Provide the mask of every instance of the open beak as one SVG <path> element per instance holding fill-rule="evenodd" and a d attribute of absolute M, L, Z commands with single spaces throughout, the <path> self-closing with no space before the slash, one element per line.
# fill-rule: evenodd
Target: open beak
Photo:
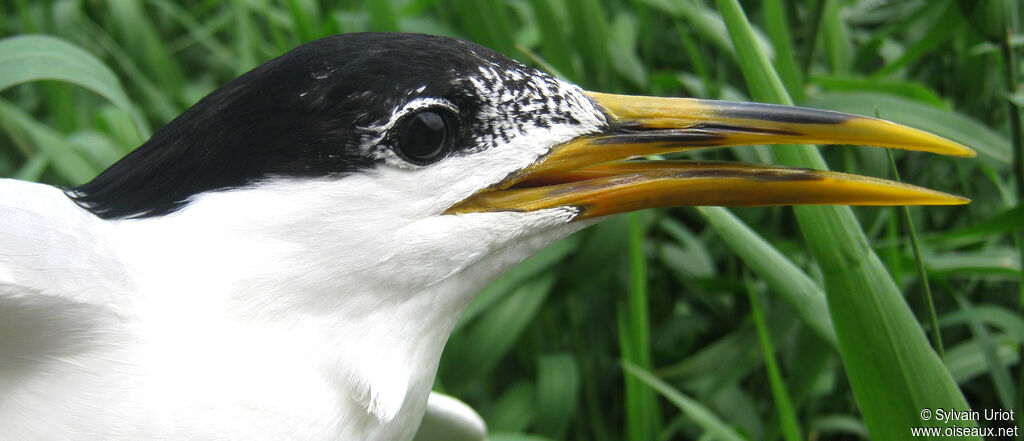
<path fill-rule="evenodd" d="M 581 137 L 556 147 L 538 161 L 494 187 L 478 193 L 447 210 L 451 213 L 506 211 L 528 211 L 572 205 L 580 210 L 577 220 L 654 207 L 707 205 L 743 206 L 834 204 L 845 205 L 953 205 L 969 203 L 968 199 L 931 190 L 880 179 L 820 170 L 706 161 L 623 161 L 627 159 L 710 147 L 767 144 L 858 144 L 919 151 L 973 158 L 976 152 L 962 145 L 928 133 L 878 119 L 835 112 L 776 105 L 681 98 L 655 98 L 587 92 L 610 118 L 609 129 L 600 134 Z"/>

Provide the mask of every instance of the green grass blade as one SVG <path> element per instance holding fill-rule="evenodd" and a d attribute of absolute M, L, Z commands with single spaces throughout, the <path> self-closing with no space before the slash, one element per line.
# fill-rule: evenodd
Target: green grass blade
<path fill-rule="evenodd" d="M 768 284 L 773 293 L 777 294 L 795 311 L 797 315 L 810 329 L 831 346 L 838 348 L 837 338 L 828 310 L 825 294 L 817 284 L 794 264 L 727 209 L 719 207 L 699 207 L 695 208 L 709 223 L 737 255 L 759 276 Z"/>
<path fill-rule="evenodd" d="M 320 12 L 315 2 L 307 0 L 287 0 L 287 7 L 297 35 L 301 43 L 309 42 L 317 38 L 321 34 L 318 28 Z M 386 0 L 376 1 L 370 3 L 375 5 L 387 4 Z"/>
<path fill-rule="evenodd" d="M 23 131 L 34 145 L 36 152 L 41 152 L 49 159 L 60 174 L 67 182 L 73 185 L 82 184 L 93 178 L 99 171 L 98 167 L 90 163 L 85 158 L 63 135 L 38 121 L 20 109 L 4 101 L 0 101 L 0 122 L 13 128 Z"/>
<path fill-rule="evenodd" d="M 685 20 L 685 26 L 717 49 L 735 58 L 736 52 L 725 25 L 720 15 L 716 14 L 714 10 L 707 7 L 701 2 L 697 2 L 690 0 L 638 0 L 673 17 Z M 768 38 L 755 31 L 757 49 L 773 57 L 773 48 Z"/>
<path fill-rule="evenodd" d="M 996 235 L 1019 231 L 1021 228 L 1020 219 L 1024 219 L 1024 204 L 996 214 L 989 218 L 983 221 L 977 222 L 970 226 L 943 233 L 927 238 L 924 242 L 979 242 Z"/>
<path fill-rule="evenodd" d="M 758 297 L 752 284 L 748 278 L 747 283 L 747 292 L 751 307 L 751 315 L 757 331 L 766 370 L 768 375 L 775 406 L 783 434 L 786 441 L 799 441 L 803 438 L 799 424 L 796 418 L 786 385 L 782 377 L 781 371 L 775 357 L 775 352 Z"/>
<path fill-rule="evenodd" d="M 757 338 L 753 329 L 749 327 L 742 327 L 710 343 L 702 346 L 698 351 L 679 362 L 658 370 L 658 376 L 675 380 L 694 380 L 707 377 L 713 372 L 721 373 L 721 366 L 741 366 L 756 365 Z"/>
<path fill-rule="evenodd" d="M 489 431 L 512 432 L 525 430 L 536 419 L 536 393 L 534 385 L 530 382 L 524 381 L 519 381 L 506 388 L 489 407 L 483 410 L 482 416 L 487 423 Z"/>
<path fill-rule="evenodd" d="M 498 360 L 505 355 L 531 322 L 552 289 L 556 280 L 556 274 L 548 273 L 519 285 L 514 291 L 483 314 L 477 322 L 463 332 L 457 344 L 453 339 L 451 346 L 453 350 L 446 354 L 452 361 L 448 373 L 451 378 L 475 378 L 491 369 Z"/>
<path fill-rule="evenodd" d="M 135 61 L 107 32 L 103 27 L 83 16 L 78 16 L 78 23 L 86 32 L 92 40 L 106 51 L 112 60 L 124 74 L 124 81 L 126 85 L 133 85 L 143 96 L 135 102 L 136 106 L 143 110 L 151 119 L 165 123 L 176 117 L 184 109 L 174 99 L 172 92 L 153 81 L 146 75 Z M 147 139 L 151 133 L 147 132 L 140 134 Z"/>
<path fill-rule="evenodd" d="M 996 343 L 989 332 L 975 316 L 969 313 L 973 307 L 970 301 L 956 294 L 957 302 L 963 310 L 967 311 L 968 324 L 974 337 L 978 344 L 985 359 L 990 376 L 994 384 L 994 388 L 999 399 L 1003 409 L 1013 409 L 1016 395 L 1016 388 L 1012 380 L 1008 369 L 1000 363 Z"/>
<path fill-rule="evenodd" d="M 494 304 L 502 299 L 517 286 L 547 270 L 562 260 L 578 248 L 580 243 L 580 236 L 572 236 L 556 243 L 535 255 L 527 259 L 500 277 L 476 297 L 461 317 L 455 328 L 456 332 L 490 309 Z"/>
<path fill-rule="evenodd" d="M 698 45 L 689 27 L 684 25 L 681 20 L 674 20 L 674 25 L 679 36 L 688 60 L 693 70 L 695 70 L 701 80 L 700 92 L 695 92 L 695 97 L 709 99 L 718 98 L 719 94 L 718 82 L 712 80 L 712 76 L 704 53 Z"/>
<path fill-rule="evenodd" d="M 241 74 L 257 66 L 258 64 L 258 58 L 256 52 L 257 45 L 256 40 L 258 32 L 256 26 L 253 22 L 253 15 L 250 10 L 249 2 L 245 0 L 233 0 L 233 9 L 235 12 L 235 35 L 236 73 Z"/>
<path fill-rule="evenodd" d="M 940 317 L 940 326 L 946 327 L 951 325 L 964 324 L 970 323 L 975 320 L 985 325 L 989 325 L 1014 338 L 1020 343 L 1024 343 L 1024 318 L 1015 311 L 996 305 L 981 304 L 967 309 L 962 308 Z"/>
<path fill-rule="evenodd" d="M 1014 248 L 999 246 L 981 250 L 956 251 L 944 253 L 934 253 L 927 258 L 926 263 L 929 273 L 940 275 L 979 275 L 983 274 L 991 277 L 1000 276 L 1007 278 L 1016 278 L 1021 270 L 1020 254 Z"/>
<path fill-rule="evenodd" d="M 845 76 L 817 75 L 811 78 L 811 83 L 819 87 L 826 92 L 873 92 L 903 97 L 912 101 L 928 104 L 938 108 L 945 109 L 947 104 L 938 94 L 929 88 L 915 82 Z"/>
<path fill-rule="evenodd" d="M 697 401 L 687 396 L 647 371 L 629 363 L 622 363 L 625 371 L 657 391 L 669 401 L 676 405 L 683 413 L 716 439 L 724 441 L 748 441 L 706 407 Z"/>
<path fill-rule="evenodd" d="M 921 421 L 920 409 L 937 407 L 967 409 L 968 405 L 949 372 L 929 345 L 923 331 L 878 257 L 871 249 L 850 208 L 839 206 L 806 206 L 795 209 L 802 232 L 825 277 L 828 304 L 836 331 L 844 366 L 869 432 L 875 440 L 905 440 L 911 427 L 934 425 L 935 421 Z M 753 32 L 737 0 L 716 0 L 740 56 L 741 67 L 753 97 L 760 101 L 793 104 L 766 57 L 755 51 Z M 825 161 L 814 147 L 781 146 L 774 148 L 775 156 L 785 165 L 826 169 Z"/>
<path fill-rule="evenodd" d="M 619 331 L 620 345 L 624 362 L 637 365 L 649 370 L 652 366 L 650 343 L 649 304 L 647 285 L 647 265 L 644 253 L 644 233 L 638 213 L 629 214 L 629 243 L 628 247 L 629 267 L 629 289 L 626 303 L 620 307 L 619 322 Z M 659 414 L 656 397 L 650 388 L 635 378 L 626 375 L 625 380 L 626 431 L 628 440 L 655 440 L 660 429 L 658 418 Z"/>
<path fill-rule="evenodd" d="M 957 28 L 962 22 L 956 2 L 952 1 L 944 1 L 942 2 L 934 2 L 933 8 L 943 8 L 944 12 L 930 27 L 926 33 L 918 38 L 914 44 L 906 50 L 900 58 L 890 63 L 886 64 L 871 76 L 876 78 L 889 75 L 917 60 L 929 52 L 939 47 L 954 35 Z"/>
<path fill-rule="evenodd" d="M 587 75 L 579 79 L 584 87 L 605 90 L 614 90 L 615 83 L 612 71 L 613 64 L 608 46 L 610 31 L 610 26 L 602 3 L 596 0 L 566 0 L 566 7 L 569 12 L 570 22 L 573 30 L 572 34 L 575 47 L 579 48 L 583 66 Z"/>
<path fill-rule="evenodd" d="M 840 9 L 842 5 L 839 0 L 822 0 L 825 4 L 823 14 L 822 31 L 825 51 L 833 73 L 843 74 L 849 71 L 852 59 L 852 51 L 849 40 L 848 32 L 841 17 Z"/>
<path fill-rule="evenodd" d="M 636 51 L 637 43 L 637 22 L 632 16 L 623 14 L 616 17 L 612 20 L 609 32 L 610 39 L 607 43 L 613 68 L 619 75 L 627 80 L 634 86 L 640 88 L 646 88 L 648 80 L 648 73 L 645 65 L 640 59 Z"/>
<path fill-rule="evenodd" d="M 789 31 L 790 27 L 786 17 L 782 2 L 778 0 L 767 0 L 763 2 L 764 16 L 766 30 L 775 50 L 774 64 L 787 90 L 796 102 L 802 102 L 804 95 L 802 74 L 796 60 L 791 36 Z"/>
<path fill-rule="evenodd" d="M 149 129 L 148 124 L 132 103 L 115 74 L 97 58 L 79 47 L 57 38 L 41 35 L 25 35 L 0 40 L 0 91 L 12 86 L 32 81 L 49 80 L 63 81 L 78 85 L 94 92 L 105 98 L 131 116 L 141 134 L 148 137 Z"/>
<path fill-rule="evenodd" d="M 737 2 L 715 0 L 722 15 L 737 53 L 738 59 L 752 97 L 759 100 L 771 100 L 778 101 L 782 104 L 793 105 L 792 101 L 789 97 L 781 80 L 771 67 L 768 55 L 757 50 L 755 34 L 753 29 Z M 771 72 L 772 74 L 765 74 L 761 72 Z"/>
<path fill-rule="evenodd" d="M 492 433 L 488 435 L 488 441 L 555 441 L 550 438 L 535 435 L 520 433 Z"/>
<path fill-rule="evenodd" d="M 861 421 L 855 417 L 848 415 L 827 415 L 817 418 L 811 422 L 812 431 L 821 435 L 829 435 L 833 434 L 837 435 L 846 434 L 852 435 L 867 440 L 870 438 L 866 429 Z M 831 439 L 825 436 L 818 439 Z"/>
<path fill-rule="evenodd" d="M 105 4 L 109 11 L 108 20 L 102 23 L 103 27 L 109 30 L 113 36 L 149 77 L 154 78 L 157 83 L 181 104 L 192 104 L 184 101 L 182 93 L 185 82 L 185 75 L 175 57 L 159 34 L 156 26 L 146 10 L 141 0 L 107 0 Z"/>
<path fill-rule="evenodd" d="M 911 213 L 908 207 L 904 206 L 900 210 L 904 219 L 913 253 L 919 280 L 923 288 L 926 306 L 929 312 L 929 319 L 931 326 L 933 348 L 936 350 L 940 358 L 944 358 L 944 347 L 941 335 L 941 329 L 938 324 L 938 320 L 929 281 L 926 272 L 922 256 L 916 231 Z M 901 182 L 900 175 L 896 165 L 894 157 L 891 150 L 886 150 L 890 165 L 891 172 L 896 182 Z"/>
<path fill-rule="evenodd" d="M 575 359 L 569 354 L 564 353 L 549 355 L 542 355 L 537 362 L 537 395 L 536 399 L 537 415 L 535 425 L 535 432 L 556 439 L 563 439 L 576 410 L 579 392 L 579 381 L 578 366 Z"/>
<path fill-rule="evenodd" d="M 42 176 L 50 162 L 45 153 L 42 152 L 30 158 L 10 177 L 16 179 L 30 181 L 38 181 Z"/>
<path fill-rule="evenodd" d="M 953 346 L 948 350 L 946 363 L 949 370 L 957 382 L 963 384 L 989 372 L 991 367 L 991 358 L 987 356 L 982 344 L 976 339 L 971 339 Z M 996 348 L 995 358 L 998 365 L 1005 367 L 1014 366 L 1020 359 L 1020 354 L 1018 350 L 1018 342 L 1010 336 L 995 335 L 991 338 Z"/>
<path fill-rule="evenodd" d="M 227 14 L 221 14 L 218 20 L 209 20 L 204 23 L 200 23 L 194 18 L 181 6 L 177 2 L 166 0 L 148 0 L 147 2 L 155 7 L 163 14 L 179 23 L 182 27 L 188 31 L 188 37 L 177 40 L 171 47 L 172 51 L 177 52 L 194 44 L 200 45 L 212 55 L 212 60 L 216 60 L 222 69 L 233 70 L 233 55 L 229 49 L 212 36 L 219 28 L 228 25 Z"/>
<path fill-rule="evenodd" d="M 511 22 L 505 7 L 503 3 L 495 3 L 483 0 L 456 0 L 457 11 L 461 16 L 461 23 L 475 41 L 507 55 L 514 55 L 515 47 Z"/>
<path fill-rule="evenodd" d="M 390 32 L 395 32 L 399 31 L 398 19 L 396 15 L 390 0 L 381 0 L 379 1 L 371 1 L 366 3 L 366 7 L 370 18 L 371 26 L 375 31 Z"/>
<path fill-rule="evenodd" d="M 877 110 L 889 120 L 933 133 L 969 146 L 977 151 L 980 159 L 995 166 L 1004 167 L 1009 165 L 1012 157 L 1010 143 L 1004 136 L 964 115 L 906 99 L 899 96 L 869 92 L 853 92 L 849 93 L 825 93 L 811 97 L 803 104 L 809 107 L 820 108 L 868 116 L 874 115 Z"/>
<path fill-rule="evenodd" d="M 659 252 L 660 260 L 671 269 L 682 276 L 682 279 L 705 279 L 713 277 L 716 272 L 714 260 L 703 239 L 697 236 L 679 221 L 667 216 L 658 219 L 658 227 L 675 240 L 675 244 L 668 242 L 662 242 Z"/>
<path fill-rule="evenodd" d="M 568 79 L 572 81 L 580 81 L 579 77 L 578 56 L 571 45 L 563 44 L 570 37 L 565 25 L 566 16 L 560 6 L 564 6 L 560 0 L 530 0 L 542 38 L 542 49 L 546 60 Z"/>

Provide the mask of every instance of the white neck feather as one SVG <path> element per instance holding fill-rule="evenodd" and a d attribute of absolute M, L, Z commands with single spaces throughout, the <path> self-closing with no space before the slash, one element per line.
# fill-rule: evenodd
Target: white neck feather
<path fill-rule="evenodd" d="M 262 385 L 281 377 L 289 380 L 279 388 L 267 387 L 267 392 L 290 395 L 305 386 L 319 391 L 317 399 L 343 407 L 364 406 L 371 423 L 388 423 L 402 414 L 420 416 L 433 381 L 441 352 L 454 325 L 475 294 L 512 265 L 584 225 L 568 223 L 576 212 L 568 208 L 525 213 L 497 213 L 416 217 L 407 204 L 396 203 L 393 210 L 359 205 L 354 195 L 374 190 L 326 179 L 265 186 L 205 195 L 181 212 L 160 218 L 122 221 L 116 226 L 127 254 L 123 260 L 136 263 L 137 280 L 146 280 L 142 310 L 155 338 L 165 344 L 158 364 L 171 376 L 189 372 L 207 379 L 181 378 L 181 386 L 207 385 L 215 389 L 231 382 L 255 381 Z M 251 400 L 277 402 L 283 407 L 310 397 L 270 395 Z M 311 376 L 321 379 L 317 384 L 295 385 L 293 379 Z M 227 368 L 209 373 L 210 360 L 216 360 Z M 205 358 L 200 367 L 181 365 Z M 209 352 L 199 357 L 192 353 L 197 347 Z M 232 378 L 216 378 L 217 371 Z M 368 212 L 380 217 L 368 220 Z M 172 385 L 167 392 L 177 394 Z"/>

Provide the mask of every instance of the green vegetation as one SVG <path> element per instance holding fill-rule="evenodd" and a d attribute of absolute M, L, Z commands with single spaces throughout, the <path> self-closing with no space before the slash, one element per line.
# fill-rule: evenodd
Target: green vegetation
<path fill-rule="evenodd" d="M 918 0 L 894 2 L 834 0 L 763 1 L 711 0 L 446 0 L 332 1 L 296 0 L 201 1 L 141 0 L 49 1 L 7 0 L 0 12 L 0 175 L 69 186 L 86 181 L 219 84 L 303 42 L 335 33 L 377 30 L 433 33 L 467 38 L 596 91 L 789 103 L 880 117 L 930 131 L 975 148 L 980 157 L 969 160 L 898 151 L 892 157 L 903 181 L 973 198 L 970 206 L 891 208 L 816 207 L 755 209 L 687 208 L 652 210 L 613 218 L 553 246 L 502 277 L 470 307 L 451 340 L 440 367 L 437 388 L 466 400 L 484 415 L 495 440 L 707 440 L 907 439 L 923 408 L 1015 409 L 1021 419 L 1024 279 L 1020 266 L 1024 255 L 1024 157 L 1021 144 L 1021 5 L 1015 1 Z M 684 157 L 823 167 L 880 177 L 893 177 L 888 153 L 870 147 L 778 147 L 699 150 Z M 1003 422 L 980 422 L 981 427 L 1003 427 Z"/>

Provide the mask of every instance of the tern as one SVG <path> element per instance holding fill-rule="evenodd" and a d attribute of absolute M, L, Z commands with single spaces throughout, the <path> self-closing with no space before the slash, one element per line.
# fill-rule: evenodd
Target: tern
<path fill-rule="evenodd" d="M 153 135 L 148 141 L 84 185 L 68 188 L 0 179 L 0 438 L 15 440 L 411 440 L 420 427 L 458 427 L 482 438 L 484 427 L 458 402 L 430 395 L 439 359 L 455 323 L 477 293 L 513 265 L 550 244 L 609 215 L 652 207 L 698 205 L 756 206 L 802 204 L 894 205 L 967 203 L 964 198 L 904 184 L 835 172 L 733 163 L 632 159 L 708 147 L 784 143 L 873 145 L 968 157 L 973 151 L 952 141 L 882 120 L 827 111 L 751 103 L 614 95 L 587 91 L 462 39 L 416 34 L 361 33 L 327 37 L 296 48 L 218 88 Z"/>

